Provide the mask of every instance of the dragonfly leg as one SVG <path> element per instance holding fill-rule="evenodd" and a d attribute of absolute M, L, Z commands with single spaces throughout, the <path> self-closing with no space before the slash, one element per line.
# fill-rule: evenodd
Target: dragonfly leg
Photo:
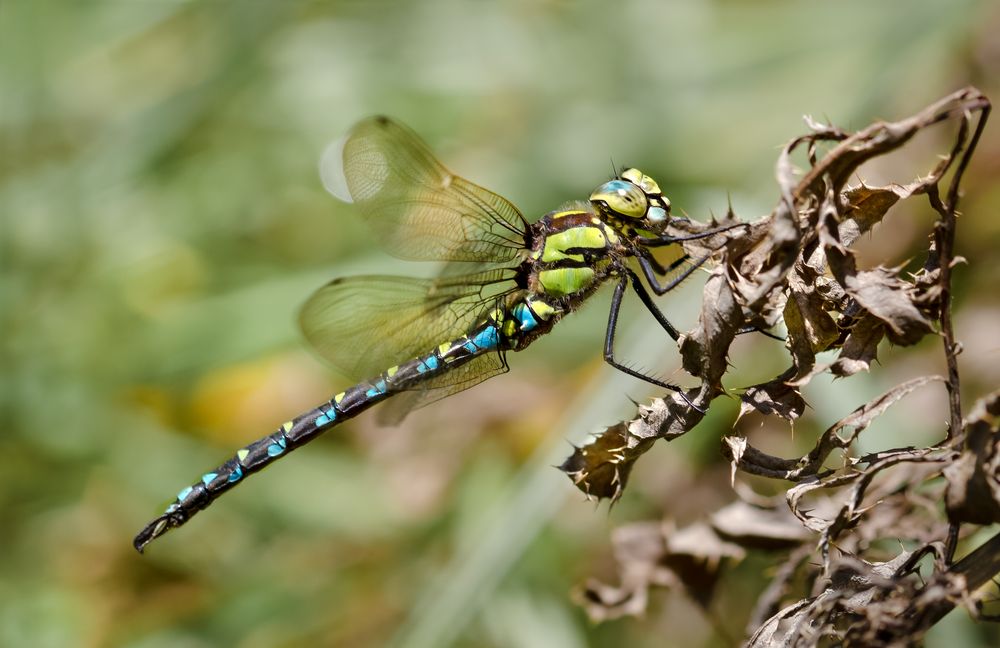
<path fill-rule="evenodd" d="M 668 274 L 690 260 L 690 256 L 686 253 L 671 263 L 667 266 L 662 265 L 652 254 L 648 249 L 640 247 L 637 251 L 638 257 L 646 260 L 651 269 L 658 275 L 663 276 Z"/>
<path fill-rule="evenodd" d="M 663 235 L 655 238 L 641 239 L 641 244 L 646 247 L 661 247 L 674 244 L 680 242 L 702 239 L 734 229 L 742 227 L 748 228 L 751 226 L 747 223 L 738 223 L 694 234 L 678 236 Z"/>
<path fill-rule="evenodd" d="M 631 269 L 626 269 L 628 277 L 634 290 L 642 302 L 657 321 L 674 341 L 679 340 L 680 333 L 665 316 L 653 301 L 647 290 L 642 284 L 638 276 Z"/>
<path fill-rule="evenodd" d="M 658 296 L 664 294 L 675 287 L 685 279 L 708 259 L 708 255 L 702 257 L 681 275 L 665 285 L 659 283 L 657 275 L 663 275 L 675 269 L 691 258 L 686 254 L 665 267 L 651 256 L 639 255 L 637 259 L 645 277 L 651 288 Z M 679 339 L 675 328 L 666 321 L 659 309 L 653 304 L 643 286 L 633 279 L 633 285 L 643 302 L 674 340 Z M 772 339 L 784 342 L 787 338 L 771 333 L 763 328 L 747 326 L 737 331 L 737 335 L 757 332 Z"/>
<path fill-rule="evenodd" d="M 784 342 L 786 341 L 786 337 L 771 333 L 763 328 L 748 326 L 738 330 L 736 334 L 740 335 L 757 332 L 772 339 Z"/>
<path fill-rule="evenodd" d="M 645 277 L 651 288 L 656 295 L 662 295 L 674 288 L 686 279 L 709 259 L 711 255 L 704 255 L 694 262 L 690 267 L 686 269 L 678 276 L 666 283 L 661 285 L 656 275 L 658 269 L 653 266 L 653 261 L 658 266 L 662 268 L 659 263 L 654 260 L 639 255 L 637 259 Z M 686 255 L 663 270 L 672 270 L 690 259 L 689 255 Z M 666 274 L 666 272 L 662 272 L 658 274 Z"/>
<path fill-rule="evenodd" d="M 635 282 L 639 278 L 631 272 L 621 277 L 613 292 L 605 341 L 604 358 L 607 363 L 626 374 L 663 388 L 676 392 L 692 407 L 699 411 L 703 411 L 692 403 L 681 387 L 665 382 L 644 374 L 620 363 L 614 357 L 614 342 L 617 326 L 618 317 L 625 289 L 630 279 L 630 274 Z M 658 320 L 663 325 L 676 333 L 676 329 L 660 314 Z M 644 293 L 648 299 L 648 293 Z"/>

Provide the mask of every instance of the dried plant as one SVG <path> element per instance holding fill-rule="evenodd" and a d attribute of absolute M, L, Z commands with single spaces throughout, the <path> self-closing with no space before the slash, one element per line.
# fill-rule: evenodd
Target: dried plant
<path fill-rule="evenodd" d="M 692 259 L 713 252 L 719 261 L 707 280 L 699 322 L 680 343 L 684 368 L 703 382 L 687 396 L 702 409 L 722 393 L 730 347 L 739 331 L 785 323 L 791 364 L 783 373 L 743 391 L 740 416 L 751 411 L 795 422 L 807 408 L 800 389 L 823 372 L 845 379 L 870 368 L 881 340 L 908 347 L 930 334 L 940 335 L 948 374 L 910 379 L 855 409 L 822 433 L 809 453 L 796 458 L 772 457 L 735 435 L 723 439 L 722 452 L 731 461 L 734 483 L 739 472 L 787 482 L 785 502 L 775 506 L 750 495 L 706 516 L 705 520 L 681 529 L 669 522 L 638 523 L 618 529 L 613 540 L 622 575 L 617 587 L 588 581 L 578 595 L 592 618 L 605 619 L 644 611 L 650 586 L 679 587 L 706 606 L 721 571 L 752 547 L 786 552 L 787 558 L 759 599 L 748 625 L 749 646 L 848 645 L 908 645 L 958 604 L 978 612 L 977 591 L 1000 571 L 1000 533 L 958 562 L 953 560 L 959 535 L 1000 521 L 1000 390 L 981 397 L 963 418 L 956 355 L 961 351 L 951 324 L 951 270 L 960 259 L 954 252 L 960 184 L 991 109 L 988 99 L 971 87 L 940 100 L 912 117 L 893 123 L 877 122 L 855 133 L 808 120 L 810 132 L 789 142 L 779 157 L 776 174 L 781 197 L 773 212 L 750 226 L 684 245 Z M 705 416 L 678 397 L 640 406 L 638 418 L 611 426 L 567 459 L 562 468 L 589 497 L 620 498 L 634 463 L 658 439 L 670 440 L 689 432 Z M 923 266 L 913 273 L 882 265 L 861 271 L 851 244 L 881 221 L 894 204 L 926 197 L 937 216 Z M 941 384 L 948 393 L 949 423 L 937 444 L 855 456 L 854 443 L 875 419 L 911 392 Z M 954 145 L 926 175 L 912 183 L 875 187 L 855 183 L 860 165 L 906 146 L 917 133 L 944 121 L 958 124 Z M 809 169 L 796 175 L 791 158 L 804 147 Z M 689 222 L 682 233 L 707 229 L 717 224 Z M 834 362 L 819 364 L 817 353 L 835 350 Z M 884 553 L 887 538 L 900 547 L 895 556 Z M 918 571 L 927 557 L 933 558 L 932 568 Z M 722 223 L 737 220 L 731 209 Z"/>

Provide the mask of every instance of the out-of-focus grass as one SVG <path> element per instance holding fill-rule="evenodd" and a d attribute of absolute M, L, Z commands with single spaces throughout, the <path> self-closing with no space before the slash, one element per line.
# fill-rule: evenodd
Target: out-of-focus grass
<path fill-rule="evenodd" d="M 766 213 L 776 197 L 770 175 L 777 146 L 801 130 L 803 112 L 857 128 L 877 117 L 898 117 L 967 82 L 997 96 L 996 10 L 990 2 L 834 3 L 457 3 L 115 2 L 8 1 L 0 4 L 0 406 L 5 424 L 0 439 L 0 644 L 15 646 L 377 645 L 392 640 L 438 646 L 447 635 L 463 645 L 719 645 L 708 621 L 680 597 L 663 596 L 644 620 L 590 626 L 568 601 L 567 590 L 583 576 L 608 569 L 607 530 L 617 523 L 667 512 L 689 520 L 710 503 L 682 497 L 685 482 L 718 479 L 720 502 L 730 496 L 716 446 L 736 407 L 725 403 L 689 437 L 653 452 L 638 468 L 627 498 L 610 514 L 583 503 L 535 460 L 554 439 L 579 437 L 574 395 L 588 385 L 613 403 L 586 424 L 592 429 L 615 420 L 648 391 L 599 367 L 606 296 L 562 324 L 557 335 L 510 359 L 514 372 L 417 414 L 400 429 L 377 430 L 364 418 L 257 477 L 139 558 L 130 548 L 130 536 L 177 490 L 232 450 L 345 385 L 303 350 L 293 324 L 296 305 L 329 277 L 358 272 L 414 272 L 381 252 L 347 207 L 323 193 L 315 169 L 320 150 L 359 117 L 378 112 L 394 115 L 424 135 L 453 169 L 504 194 L 534 216 L 587 192 L 609 174 L 610 162 L 638 165 L 659 179 L 677 206 L 700 218 L 725 209 L 727 192 L 741 217 Z M 967 345 L 965 385 L 971 395 L 996 385 L 996 247 L 998 142 L 991 129 L 969 176 L 959 247 L 971 265 L 959 272 L 957 326 Z M 812 399 L 820 428 L 894 380 L 890 371 L 836 384 Z M 741 343 L 732 385 L 748 385 L 784 351 L 762 338 Z M 696 286 L 663 302 L 682 329 L 694 320 L 700 291 Z M 900 260 L 923 243 L 900 213 L 889 218 Z M 920 413 L 904 413 L 893 429 L 925 434 L 933 425 Z M 657 339 L 640 308 L 626 314 L 636 339 Z M 723 616 L 735 636 L 752 601 L 737 598 L 740 609 Z M 977 636 L 967 625 L 951 623 L 941 640 Z M 940 353 L 930 344 L 907 361 L 934 365 Z M 772 445 L 793 443 L 785 429 L 767 430 Z M 753 574 L 733 586 L 751 597 Z M 499 505 L 518 492 L 516 511 Z"/>

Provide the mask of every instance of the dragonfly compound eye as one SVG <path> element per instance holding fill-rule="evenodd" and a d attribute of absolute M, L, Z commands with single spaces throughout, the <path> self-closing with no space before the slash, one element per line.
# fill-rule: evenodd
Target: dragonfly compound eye
<path fill-rule="evenodd" d="M 609 210 L 623 217 L 636 219 L 641 218 L 645 215 L 648 207 L 648 200 L 644 191 L 631 181 L 623 180 L 612 180 L 598 187 L 590 196 L 591 201 L 597 203 L 603 203 Z"/>
<path fill-rule="evenodd" d="M 638 186 L 647 194 L 651 196 L 656 196 L 662 193 L 660 188 L 657 182 L 639 170 L 634 168 L 629 168 L 621 174 L 621 178 L 629 181 Z"/>

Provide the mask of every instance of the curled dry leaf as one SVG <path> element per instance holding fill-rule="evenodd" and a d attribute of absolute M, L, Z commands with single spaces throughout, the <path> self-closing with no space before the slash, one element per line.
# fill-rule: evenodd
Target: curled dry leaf
<path fill-rule="evenodd" d="M 943 382 L 944 378 L 940 376 L 923 376 L 901 383 L 861 406 L 828 428 L 823 434 L 813 450 L 807 456 L 811 467 L 818 467 L 829 455 L 834 448 L 848 448 L 853 442 L 875 419 L 883 414 L 888 408 L 913 391 L 932 382 Z M 839 435 L 848 428 L 852 431 L 846 438 Z"/>
<path fill-rule="evenodd" d="M 890 624 L 895 625 L 919 586 L 919 581 L 907 569 L 916 554 L 904 551 L 889 561 L 871 563 L 855 557 L 844 557 L 833 564 L 828 586 L 818 595 L 800 600 L 788 606 L 767 620 L 750 639 L 747 645 L 756 648 L 768 648 L 774 646 L 812 646 L 820 643 L 820 638 L 832 639 L 845 645 L 872 646 L 884 646 L 880 633 Z"/>
<path fill-rule="evenodd" d="M 863 234 L 871 230 L 873 226 L 881 222 L 889 210 L 893 206 L 902 198 L 907 197 L 912 193 L 897 187 L 870 187 L 863 184 L 850 188 L 843 192 L 842 199 L 847 207 L 847 217 L 841 224 L 839 228 L 840 240 L 846 245 L 851 245 Z"/>
<path fill-rule="evenodd" d="M 681 342 L 680 349 L 684 369 L 693 375 L 701 378 L 717 393 L 722 392 L 721 379 L 728 368 L 727 358 L 730 345 L 744 322 L 744 318 L 721 269 L 715 269 L 707 280 L 703 292 L 702 308 L 697 327 L 686 335 Z"/>
<path fill-rule="evenodd" d="M 621 495 L 635 461 L 659 438 L 669 439 L 682 434 L 696 425 L 704 414 L 690 407 L 686 401 L 675 393 L 670 399 L 654 399 L 650 406 L 640 406 L 639 411 L 640 418 L 627 422 L 621 422 L 607 428 L 598 434 L 587 444 L 574 448 L 574 452 L 559 467 L 587 497 L 615 500 Z M 692 403 L 701 400 L 701 392 L 691 392 L 686 396 Z"/>
<path fill-rule="evenodd" d="M 741 397 L 741 406 L 737 421 L 750 411 L 758 411 L 765 415 L 775 415 L 792 422 L 801 416 L 807 405 L 797 386 L 792 385 L 787 382 L 793 376 L 791 370 L 766 383 L 752 386 L 746 389 Z"/>
<path fill-rule="evenodd" d="M 599 621 L 617 618 L 626 615 L 636 616 L 644 612 L 648 601 L 648 591 L 651 586 L 681 588 L 696 601 L 707 604 L 714 589 L 721 564 L 726 560 L 741 560 L 746 553 L 739 545 L 725 541 L 706 523 L 699 522 L 677 530 L 670 524 L 644 522 L 621 527 L 615 530 L 613 537 L 615 559 L 618 564 L 621 584 L 615 587 L 592 579 L 575 592 L 575 598 L 585 609 L 592 620 Z"/>
<path fill-rule="evenodd" d="M 830 373 L 838 377 L 847 377 L 862 371 L 868 371 L 872 362 L 877 360 L 878 345 L 885 335 L 884 327 L 879 319 L 870 314 L 866 314 L 850 323 L 848 330 L 848 334 L 843 344 L 838 358 L 829 368 Z"/>
<path fill-rule="evenodd" d="M 948 483 L 946 504 L 949 520 L 958 523 L 962 522 L 985 525 L 1000 522 L 1000 390 L 978 401 L 964 424 L 964 442 L 959 459 L 943 470 Z"/>
<path fill-rule="evenodd" d="M 885 325 L 887 337 L 895 344 L 906 346 L 914 344 L 927 334 L 932 332 L 931 322 L 914 302 L 915 292 L 914 285 L 898 276 L 899 268 L 892 269 L 880 266 L 868 271 L 857 271 L 845 260 L 842 266 L 837 266 L 842 275 L 837 278 L 848 294 L 856 301 L 858 305 Z"/>
<path fill-rule="evenodd" d="M 574 452 L 559 466 L 588 497 L 616 500 L 621 494 L 638 453 L 629 449 L 629 437 L 625 423 L 619 423 L 606 429 L 589 443 L 583 446 L 574 448 Z"/>
<path fill-rule="evenodd" d="M 789 549 L 815 537 L 800 524 L 787 508 L 765 508 L 754 506 L 742 501 L 736 501 L 711 514 L 710 522 L 714 531 L 723 538 L 746 548 L 771 549 Z"/>

